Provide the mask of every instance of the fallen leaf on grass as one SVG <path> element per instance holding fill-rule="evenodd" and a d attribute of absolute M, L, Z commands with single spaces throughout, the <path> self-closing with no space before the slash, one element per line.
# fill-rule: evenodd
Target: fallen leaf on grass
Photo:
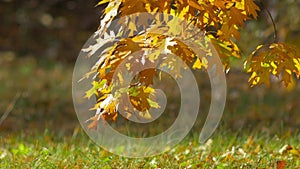
<path fill-rule="evenodd" d="M 238 151 L 243 157 L 244 158 L 245 158 L 247 154 L 245 152 L 242 148 L 239 148 Z"/>
<path fill-rule="evenodd" d="M 296 156 L 300 156 L 300 151 L 298 149 L 292 148 L 293 149 L 289 150 L 289 154 L 290 153 Z"/>
<path fill-rule="evenodd" d="M 291 147 L 289 145 L 285 145 L 278 151 L 280 155 L 281 154 L 282 154 L 287 151 L 288 147 L 289 148 Z"/>
<path fill-rule="evenodd" d="M 243 147 L 245 149 L 250 148 L 253 144 L 253 137 L 254 136 L 250 135 L 247 140 Z"/>
<path fill-rule="evenodd" d="M 212 139 L 209 139 L 205 144 L 198 147 L 199 150 L 206 151 L 210 149 L 212 145 L 213 141 Z"/>
<path fill-rule="evenodd" d="M 254 151 L 255 153 L 259 153 L 261 150 L 261 145 L 257 145 Z"/>
<path fill-rule="evenodd" d="M 280 161 L 277 161 L 277 167 L 275 168 L 280 169 L 284 169 L 285 167 L 286 161 L 284 160 Z"/>
<path fill-rule="evenodd" d="M 282 154 L 287 152 L 288 153 L 296 156 L 300 156 L 300 150 L 296 148 L 289 145 L 285 145 L 279 150 L 279 154 Z"/>
<path fill-rule="evenodd" d="M 0 159 L 3 159 L 8 156 L 9 152 L 5 149 L 0 148 Z"/>

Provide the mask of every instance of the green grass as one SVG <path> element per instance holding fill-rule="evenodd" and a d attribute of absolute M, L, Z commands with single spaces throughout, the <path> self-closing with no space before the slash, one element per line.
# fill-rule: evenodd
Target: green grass
<path fill-rule="evenodd" d="M 193 138 L 191 134 L 179 144 L 167 152 L 156 156 L 144 158 L 127 158 L 114 155 L 95 145 L 80 129 L 72 135 L 62 137 L 58 137 L 55 133 L 47 131 L 43 133 L 25 134 L 27 133 L 1 135 L 0 140 L 0 168 L 219 168 L 276 168 L 278 161 L 285 161 L 285 168 L 300 168 L 300 156 L 296 153 L 300 147 L 299 143 L 300 137 L 300 133 L 288 133 L 271 136 L 266 133 L 258 133 L 232 132 L 228 130 L 218 130 L 210 140 L 205 144 L 199 144 L 197 140 Z M 294 150 L 286 150 L 280 153 L 280 149 L 286 145 L 290 145 Z"/>

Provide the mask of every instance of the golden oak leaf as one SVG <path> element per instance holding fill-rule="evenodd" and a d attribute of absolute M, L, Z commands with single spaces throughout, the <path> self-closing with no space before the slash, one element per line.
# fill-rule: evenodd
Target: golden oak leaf
<path fill-rule="evenodd" d="M 202 11 L 200 10 L 204 10 L 204 7 L 199 4 L 198 1 L 194 0 L 187 0 L 188 5 L 189 5 L 194 8 L 197 8 L 195 9 Z"/>
<path fill-rule="evenodd" d="M 255 18 L 253 19 L 257 19 L 258 13 L 257 15 L 257 11 L 260 11 L 259 7 L 255 4 L 253 0 L 243 0 L 244 2 L 245 10 L 249 16 L 251 15 Z"/>
<path fill-rule="evenodd" d="M 120 10 L 121 16 L 125 16 L 136 13 L 141 12 L 139 13 L 143 12 L 147 12 L 146 8 L 145 10 L 145 5 L 144 1 L 140 0 L 136 1 L 132 0 L 125 0 L 127 1 L 123 1 L 122 6 Z"/>
<path fill-rule="evenodd" d="M 129 91 L 129 95 L 130 101 L 134 107 L 136 109 L 141 112 L 147 113 L 145 112 L 151 108 L 151 106 L 148 100 L 149 99 L 151 94 L 154 94 L 155 90 L 148 86 L 136 86 L 138 87 L 134 87 Z"/>
<path fill-rule="evenodd" d="M 227 2 L 222 0 L 217 0 L 213 1 L 214 5 L 219 8 L 224 9 L 222 10 L 226 9 L 226 6 Z"/>
<path fill-rule="evenodd" d="M 239 9 L 233 7 L 233 8 L 230 9 L 231 17 L 230 21 L 229 22 L 230 25 L 236 25 L 243 26 L 245 20 L 246 21 L 248 19 L 247 14 L 246 16 L 243 12 L 243 10 Z"/>
<path fill-rule="evenodd" d="M 152 83 L 153 85 L 153 81 L 154 77 L 158 74 L 157 73 L 156 69 L 148 69 L 144 70 L 140 72 L 139 72 L 138 76 L 139 80 L 139 82 L 147 86 L 151 85 Z"/>

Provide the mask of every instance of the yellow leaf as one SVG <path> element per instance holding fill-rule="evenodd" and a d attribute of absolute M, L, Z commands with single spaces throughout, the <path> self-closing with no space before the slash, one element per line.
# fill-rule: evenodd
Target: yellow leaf
<path fill-rule="evenodd" d="M 296 74 L 297 78 L 300 78 L 300 58 L 294 58 L 293 60 L 296 68 L 295 72 Z"/>
<path fill-rule="evenodd" d="M 251 87 L 256 85 L 259 84 L 260 80 L 260 77 L 256 75 L 258 74 L 255 72 L 254 71 L 248 81 L 249 82 L 250 82 Z"/>
<path fill-rule="evenodd" d="M 157 102 L 150 100 L 152 99 L 147 99 L 148 102 L 152 108 L 160 108 L 159 104 Z"/>
<path fill-rule="evenodd" d="M 152 117 L 150 113 L 148 112 L 150 111 L 147 111 L 143 112 L 139 112 L 139 116 L 140 116 L 146 119 L 151 119 Z"/>
<path fill-rule="evenodd" d="M 287 84 L 285 89 L 288 93 L 289 92 L 295 89 L 296 85 L 296 83 L 294 79 L 292 78 L 291 77 L 290 83 Z"/>
<path fill-rule="evenodd" d="M 180 18 L 184 18 L 184 17 L 187 13 L 189 10 L 189 6 L 187 6 L 180 12 L 178 17 Z M 174 26 L 173 24 L 172 26 Z"/>
<path fill-rule="evenodd" d="M 96 6 L 99 6 L 106 3 L 110 2 L 110 0 L 101 0 L 101 2 L 100 0 Z"/>
<path fill-rule="evenodd" d="M 243 147 L 245 149 L 250 148 L 253 144 L 253 137 L 254 136 L 250 135 L 247 140 Z"/>
<path fill-rule="evenodd" d="M 289 150 L 289 154 L 290 153 L 296 156 L 300 156 L 300 151 L 298 149 L 292 148 L 293 149 Z"/>
<path fill-rule="evenodd" d="M 196 61 L 195 62 L 192 67 L 194 69 L 202 69 L 200 68 L 205 67 L 206 70 L 208 66 L 208 62 L 206 58 L 204 57 L 203 56 L 202 61 L 197 57 Z"/>
<path fill-rule="evenodd" d="M 255 153 L 259 153 L 261 150 L 261 146 L 259 145 L 257 145 L 254 151 Z"/>
<path fill-rule="evenodd" d="M 122 85 L 124 81 L 123 76 L 122 77 L 121 73 L 119 73 L 117 74 L 120 84 Z"/>

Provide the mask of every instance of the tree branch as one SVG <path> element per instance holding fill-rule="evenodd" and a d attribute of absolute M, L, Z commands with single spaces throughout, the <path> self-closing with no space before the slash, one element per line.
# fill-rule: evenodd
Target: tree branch
<path fill-rule="evenodd" d="M 276 25 L 274 20 L 270 12 L 263 1 L 264 0 L 261 0 L 261 3 L 263 7 L 266 11 L 268 15 L 271 20 L 273 26 L 274 32 L 274 38 L 273 36 L 274 40 L 274 43 L 278 42 L 277 31 Z"/>

